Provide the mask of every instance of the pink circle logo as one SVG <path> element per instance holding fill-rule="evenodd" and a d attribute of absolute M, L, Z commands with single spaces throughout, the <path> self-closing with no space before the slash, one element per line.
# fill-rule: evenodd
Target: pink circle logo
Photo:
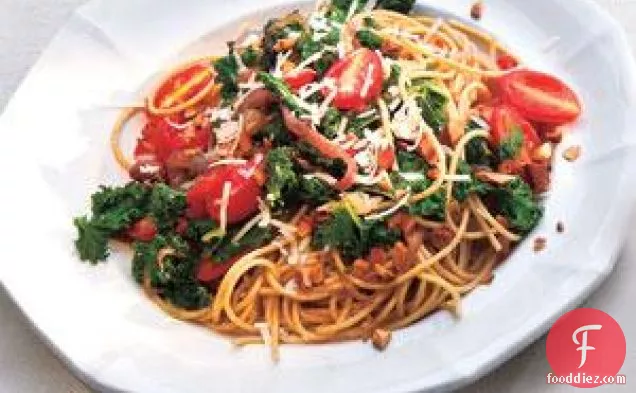
<path fill-rule="evenodd" d="M 624 334 L 618 323 L 608 314 L 600 310 L 589 308 L 580 308 L 569 312 L 558 319 L 549 331 L 546 346 L 547 359 L 555 375 L 574 387 L 595 387 L 605 384 L 608 379 L 617 375 L 623 364 L 626 354 L 626 342 Z"/>

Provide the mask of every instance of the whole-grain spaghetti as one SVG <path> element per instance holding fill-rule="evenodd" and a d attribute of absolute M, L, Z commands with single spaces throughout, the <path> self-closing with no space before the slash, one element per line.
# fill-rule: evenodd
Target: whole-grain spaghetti
<path fill-rule="evenodd" d="M 409 15 L 403 4 L 379 1 L 373 10 L 364 0 L 322 2 L 308 16 L 295 12 L 243 33 L 226 56 L 197 59 L 171 71 L 146 98 L 146 108 L 124 110 L 110 138 L 114 156 L 134 180 L 122 187 L 104 187 L 93 196 L 92 216 L 74 220 L 80 234 L 76 244 L 81 258 L 95 262 L 107 256 L 106 240 L 112 236 L 134 242 L 133 274 L 151 300 L 172 317 L 206 326 L 243 344 L 266 343 L 278 359 L 280 343 L 319 343 L 371 339 L 380 350 L 388 344 L 391 331 L 410 325 L 440 308 L 459 316 L 461 297 L 479 285 L 491 283 L 494 269 L 542 216 L 534 195 L 547 191 L 552 147 L 546 135 L 578 116 L 580 109 L 575 94 L 556 78 L 519 67 L 519 60 L 487 33 L 458 21 L 424 15 Z M 145 123 L 132 157 L 122 151 L 120 138 L 130 118 L 144 115 Z"/>

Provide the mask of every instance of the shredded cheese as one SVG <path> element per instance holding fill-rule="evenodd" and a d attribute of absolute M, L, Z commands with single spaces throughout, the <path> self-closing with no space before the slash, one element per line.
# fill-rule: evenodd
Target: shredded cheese
<path fill-rule="evenodd" d="M 223 186 L 222 197 L 220 204 L 220 220 L 219 218 L 220 230 L 224 233 L 226 233 L 227 227 L 227 213 L 232 185 L 232 182 L 226 181 Z"/>
<path fill-rule="evenodd" d="M 444 176 L 444 180 L 451 182 L 469 182 L 471 181 L 471 177 L 470 175 L 462 174 L 448 175 L 448 174 Z"/>
<path fill-rule="evenodd" d="M 365 220 L 377 220 L 382 219 L 393 214 L 399 210 L 403 206 L 407 203 L 410 197 L 410 193 L 406 193 L 398 202 L 398 203 L 383 212 L 371 215 L 365 217 Z"/>
<path fill-rule="evenodd" d="M 374 64 L 369 64 L 369 66 L 367 69 L 367 73 L 366 71 L 364 82 L 361 88 L 360 93 L 361 97 L 366 98 L 367 96 L 372 83 L 372 72 L 373 74 L 375 68 Z"/>
<path fill-rule="evenodd" d="M 248 232 L 260 222 L 263 216 L 262 213 L 259 213 L 246 223 L 237 234 L 233 237 L 231 241 L 235 243 L 239 242 Z"/>
<path fill-rule="evenodd" d="M 254 327 L 258 329 L 261 336 L 265 345 L 270 345 L 272 340 L 271 337 L 271 333 L 269 325 L 265 322 L 256 322 L 258 323 L 254 323 Z"/>

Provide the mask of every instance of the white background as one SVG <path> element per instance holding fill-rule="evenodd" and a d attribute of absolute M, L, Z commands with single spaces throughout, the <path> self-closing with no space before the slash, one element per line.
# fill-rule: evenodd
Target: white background
<path fill-rule="evenodd" d="M 67 371 L 65 367 L 40 340 L 23 316 L 8 297 L 4 290 L 0 287 L 0 392 L 23 393 L 89 392 L 87 388 Z M 0 0 L 0 107 L 4 107 L 18 85 L 59 27 L 63 25 L 74 9 L 87 0 Z M 627 339 L 627 357 L 621 373 L 627 376 L 627 386 L 606 386 L 593 390 L 600 392 L 622 392 L 633 391 L 636 384 L 636 328 L 636 316 L 634 302 L 636 294 L 636 223 L 634 222 L 615 270 L 608 279 L 584 306 L 598 308 L 612 315 L 621 325 Z M 546 385 L 546 376 L 550 371 L 545 355 L 545 339 L 542 339 L 487 377 L 464 389 L 462 393 L 487 392 L 569 392 L 577 389 L 564 386 Z M 614 15 L 626 29 L 633 47 L 636 48 L 636 0 L 596 0 Z M 11 261 L 4 260 L 0 263 L 28 263 L 28 254 L 24 259 Z"/>

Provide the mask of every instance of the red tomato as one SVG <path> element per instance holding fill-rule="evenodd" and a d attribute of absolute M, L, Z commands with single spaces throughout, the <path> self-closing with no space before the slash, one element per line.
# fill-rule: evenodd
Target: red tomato
<path fill-rule="evenodd" d="M 146 217 L 139 220 L 133 224 L 131 228 L 126 233 L 134 240 L 147 242 L 153 240 L 157 233 L 157 229 L 154 220 L 150 217 Z"/>
<path fill-rule="evenodd" d="M 231 184 L 230 194 L 227 212 L 227 222 L 231 224 L 238 222 L 248 217 L 258 209 L 258 197 L 260 193 L 260 188 L 253 175 L 255 163 L 250 163 L 242 166 L 231 165 L 218 166 L 211 169 L 204 175 L 199 178 L 186 195 L 188 204 L 189 216 L 194 217 L 203 217 L 207 215 L 218 222 L 220 219 L 222 194 L 226 181 Z"/>
<path fill-rule="evenodd" d="M 198 265 L 197 270 L 197 279 L 202 282 L 207 283 L 218 279 L 224 276 L 231 267 L 241 256 L 230 258 L 230 259 L 223 263 L 215 263 L 212 259 L 208 258 L 202 258 Z"/>
<path fill-rule="evenodd" d="M 307 68 L 296 72 L 291 72 L 283 76 L 283 78 L 287 85 L 293 89 L 298 89 L 312 82 L 316 79 L 317 73 L 312 69 Z"/>
<path fill-rule="evenodd" d="M 178 234 L 183 235 L 187 232 L 189 224 L 188 223 L 187 219 L 183 217 L 179 217 L 176 224 L 175 231 Z"/>
<path fill-rule="evenodd" d="M 393 147 L 388 147 L 387 149 L 381 150 L 378 154 L 378 166 L 383 169 L 388 170 L 392 168 L 395 160 L 395 153 Z"/>
<path fill-rule="evenodd" d="M 520 158 L 527 160 L 530 154 L 535 147 L 539 146 L 542 142 L 532 124 L 526 120 L 514 109 L 506 105 L 499 105 L 494 108 L 492 116 L 491 133 L 494 144 L 499 145 L 510 136 L 515 127 L 519 128 L 523 132 L 524 140 L 523 148 Z"/>
<path fill-rule="evenodd" d="M 334 106 L 343 110 L 363 110 L 369 102 L 373 101 L 381 92 L 382 88 L 383 74 L 381 59 L 375 52 L 367 48 L 359 48 L 344 58 L 333 64 L 330 69 L 326 72 L 325 78 L 334 78 L 337 92 L 333 102 Z M 330 93 L 330 89 L 326 88 L 322 92 L 325 96 Z"/>
<path fill-rule="evenodd" d="M 183 129 L 184 130 L 174 128 L 164 117 L 148 115 L 148 120 L 142 131 L 142 136 L 139 140 L 135 149 L 135 157 L 150 155 L 156 157 L 159 161 L 164 162 L 174 151 L 192 148 L 199 148 L 203 150 L 207 148 L 211 133 L 209 127 L 194 127 Z"/>
<path fill-rule="evenodd" d="M 185 102 L 199 94 L 205 87 L 209 85 L 214 75 L 208 64 L 197 63 L 189 66 L 169 77 L 158 89 L 154 97 L 154 103 L 155 107 L 160 108 L 172 107 L 180 103 Z"/>
<path fill-rule="evenodd" d="M 521 115 L 532 121 L 554 124 L 563 124 L 573 121 L 579 116 L 581 109 L 579 101 L 576 95 L 566 84 L 552 76 L 539 72 L 524 70 L 510 72 L 496 80 L 496 88 L 504 101 L 518 110 Z"/>
<path fill-rule="evenodd" d="M 517 60 L 513 57 L 507 54 L 501 54 L 497 56 L 496 61 L 498 67 L 502 70 L 508 70 L 513 68 L 517 66 L 518 64 Z"/>

